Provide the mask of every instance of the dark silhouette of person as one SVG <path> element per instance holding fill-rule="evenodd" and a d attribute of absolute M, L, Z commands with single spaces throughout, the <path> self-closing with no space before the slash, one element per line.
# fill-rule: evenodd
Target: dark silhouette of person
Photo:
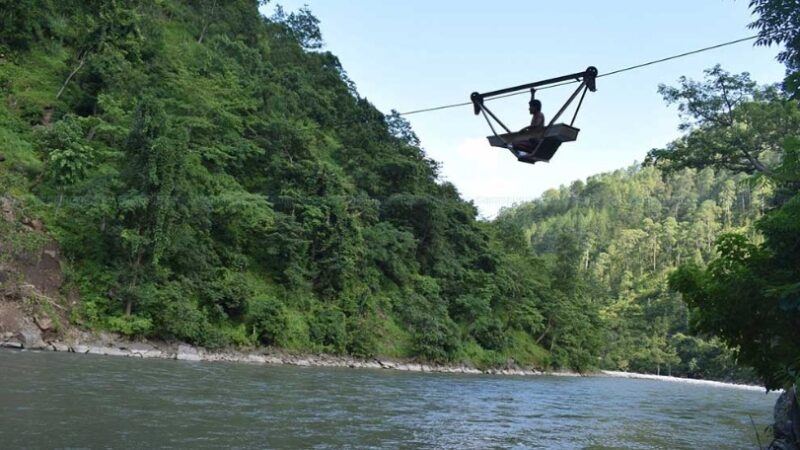
<path fill-rule="evenodd" d="M 545 125 L 545 118 L 542 112 L 542 102 L 536 99 L 534 99 L 529 102 L 529 111 L 532 117 L 530 126 L 524 128 L 519 132 L 544 131 Z M 525 157 L 535 150 L 540 140 L 536 138 L 529 138 L 514 143 L 515 156 L 520 157 Z"/>
<path fill-rule="evenodd" d="M 534 99 L 529 102 L 529 111 L 532 116 L 531 125 L 523 129 L 522 131 L 529 131 L 537 129 L 542 129 L 545 125 L 545 119 L 544 115 L 541 111 L 542 107 L 541 101 Z"/>

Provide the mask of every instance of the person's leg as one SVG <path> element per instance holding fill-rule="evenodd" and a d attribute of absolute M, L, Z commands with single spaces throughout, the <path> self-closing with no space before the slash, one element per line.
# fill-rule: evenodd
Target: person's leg
<path fill-rule="evenodd" d="M 533 151 L 533 148 L 528 140 L 521 140 L 523 141 L 518 141 L 513 144 L 514 152 L 517 157 L 521 157 L 526 156 Z"/>

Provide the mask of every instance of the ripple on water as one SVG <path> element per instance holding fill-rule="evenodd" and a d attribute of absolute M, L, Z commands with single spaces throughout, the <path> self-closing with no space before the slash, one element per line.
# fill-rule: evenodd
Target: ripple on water
<path fill-rule="evenodd" d="M 775 395 L 710 386 L 615 378 L 513 377 L 432 374 L 361 370 L 283 367 L 118 358 L 88 355 L 0 351 L 0 442 L 12 448 L 220 448 L 598 448 L 703 448 L 730 449 L 753 445 L 754 436 L 748 415 L 752 415 L 760 429 L 768 423 Z"/>

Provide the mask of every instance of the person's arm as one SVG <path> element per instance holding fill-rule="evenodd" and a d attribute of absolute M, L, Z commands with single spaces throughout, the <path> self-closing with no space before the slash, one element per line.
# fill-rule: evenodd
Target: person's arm
<path fill-rule="evenodd" d="M 536 116 L 534 115 L 532 118 L 531 123 L 530 125 L 523 128 L 520 132 L 527 132 L 533 130 L 535 127 L 536 120 Z"/>
<path fill-rule="evenodd" d="M 545 120 L 544 116 L 541 112 L 533 116 L 532 127 L 535 128 L 542 128 L 546 125 L 544 124 Z"/>

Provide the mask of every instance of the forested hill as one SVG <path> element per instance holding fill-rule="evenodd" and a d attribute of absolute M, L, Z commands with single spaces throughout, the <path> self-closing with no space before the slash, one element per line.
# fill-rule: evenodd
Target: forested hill
<path fill-rule="evenodd" d="M 0 194 L 18 210 L 16 223 L 0 222 L 6 248 L 31 248 L 20 221 L 41 218 L 49 235 L 58 240 L 67 258 L 67 282 L 61 292 L 80 294 L 71 314 L 76 325 L 140 336 L 182 340 L 210 347 L 263 344 L 294 350 L 407 357 L 438 361 L 468 361 L 480 365 L 505 363 L 510 356 L 521 365 L 587 367 L 591 359 L 554 333 L 567 327 L 544 329 L 542 308 L 554 294 L 543 266 L 508 234 L 499 235 L 492 225 L 476 221 L 476 207 L 462 200 L 453 185 L 437 182 L 437 164 L 425 157 L 408 125 L 395 115 L 386 117 L 358 94 L 334 55 L 322 50 L 317 20 L 306 10 L 261 17 L 256 0 L 217 1 L 143 0 L 139 1 L 25 0 L 3 4 L 0 27 L 0 152 L 7 159 L 0 167 Z"/>
<path fill-rule="evenodd" d="M 503 210 L 497 219 L 498 223 L 522 228 L 533 251 L 546 260 L 570 258 L 577 295 L 585 296 L 598 309 L 605 338 L 601 356 L 602 366 L 648 372 L 661 370 L 683 375 L 724 378 L 729 376 L 748 377 L 747 373 L 734 367 L 733 355 L 715 340 L 708 341 L 690 334 L 690 315 L 681 297 L 667 289 L 667 275 L 682 264 L 693 263 L 702 267 L 716 255 L 714 244 L 722 232 L 741 231 L 758 240 L 753 225 L 769 206 L 772 189 L 741 174 L 737 176 L 725 171 L 685 169 L 667 176 L 655 168 L 635 165 L 627 169 L 599 175 L 545 192 L 540 199 Z"/>
<path fill-rule="evenodd" d="M 495 223 L 477 222 L 475 206 L 461 199 L 454 186 L 438 181 L 436 163 L 426 157 L 408 124 L 396 115 L 385 116 L 359 94 L 334 55 L 323 50 L 317 20 L 306 10 L 264 18 L 255 0 L 89 0 L 24 0 L 4 3 L 0 21 L 0 149 L 0 201 L 16 211 L 0 223 L 1 271 L 17 256 L 55 238 L 65 255 L 66 284 L 61 289 L 73 323 L 84 328 L 116 331 L 132 336 L 186 341 L 210 347 L 266 345 L 298 350 L 504 365 L 512 358 L 518 365 L 582 369 L 600 366 L 655 371 L 666 364 L 694 374 L 730 374 L 730 353 L 717 344 L 688 337 L 684 304 L 663 288 L 663 274 L 680 260 L 707 258 L 719 229 L 745 225 L 758 215 L 762 193 L 724 174 L 684 172 L 666 181 L 652 168 L 600 176 L 545 195 L 540 201 L 505 212 Z M 44 223 L 44 232 L 28 230 L 37 219 Z"/>

